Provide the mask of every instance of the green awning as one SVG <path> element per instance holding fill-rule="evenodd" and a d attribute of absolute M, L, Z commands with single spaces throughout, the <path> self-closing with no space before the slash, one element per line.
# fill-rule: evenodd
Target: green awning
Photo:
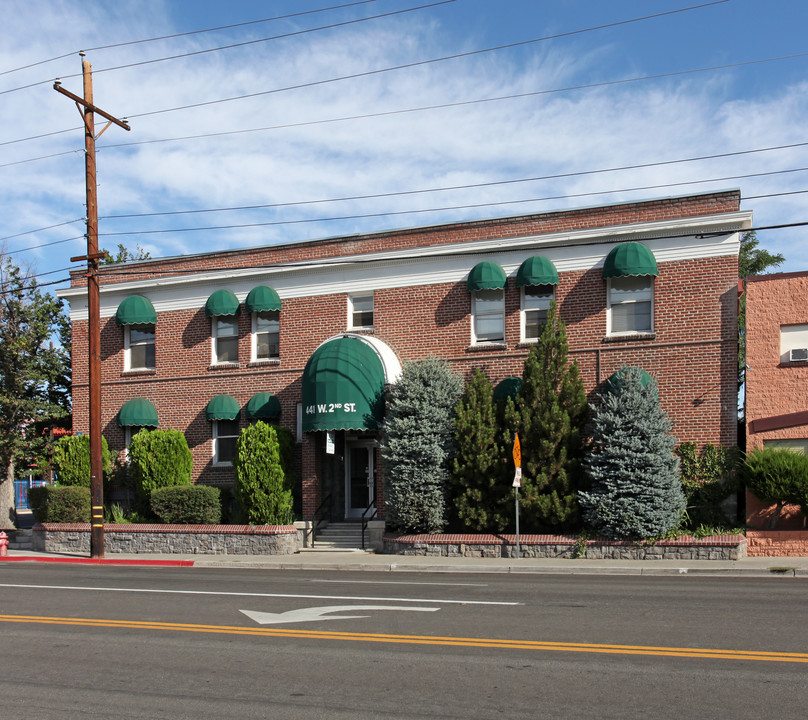
<path fill-rule="evenodd" d="M 657 276 L 659 273 L 654 255 L 646 246 L 636 242 L 625 242 L 613 248 L 608 255 L 605 261 L 603 271 L 603 278 L 634 276 Z"/>
<path fill-rule="evenodd" d="M 240 408 L 238 403 L 232 396 L 225 394 L 220 394 L 213 398 L 208 404 L 206 408 L 206 417 L 209 421 L 218 420 L 234 420 L 238 418 L 240 414 Z"/>
<path fill-rule="evenodd" d="M 381 360 L 372 347 L 358 338 L 342 336 L 328 341 L 315 350 L 306 365 L 302 378 L 303 432 L 328 430 L 374 429 L 383 416 L 385 375 Z"/>
<path fill-rule="evenodd" d="M 521 378 L 512 376 L 504 379 L 496 385 L 493 391 L 493 399 L 496 401 L 504 401 L 509 397 L 515 399 L 518 392 L 521 386 L 522 382 Z"/>
<path fill-rule="evenodd" d="M 246 408 L 246 413 L 248 420 L 256 419 L 267 420 L 275 420 L 279 419 L 281 412 L 281 407 L 278 398 L 269 392 L 259 392 L 252 397 L 248 402 Z"/>
<path fill-rule="evenodd" d="M 645 388 L 654 381 L 651 375 L 643 369 L 635 367 L 625 366 L 613 373 L 605 382 L 602 395 L 610 394 L 614 393 L 619 394 L 625 382 L 625 374 L 630 371 L 638 373 L 642 387 Z"/>
<path fill-rule="evenodd" d="M 128 401 L 120 408 L 117 418 L 117 424 L 121 427 L 156 427 L 159 425 L 157 412 L 153 404 L 148 400 L 144 398 L 135 398 Z"/>
<path fill-rule="evenodd" d="M 507 277 L 502 267 L 495 263 L 488 261 L 484 261 L 479 263 L 473 267 L 469 274 L 467 281 L 467 288 L 469 292 L 491 289 L 504 289 L 507 282 Z"/>
<path fill-rule="evenodd" d="M 281 301 L 276 291 L 270 287 L 264 286 L 257 286 L 250 291 L 245 301 L 245 311 L 248 313 L 257 312 L 276 311 L 281 311 Z"/>
<path fill-rule="evenodd" d="M 206 315 L 210 317 L 219 316 L 230 316 L 239 314 L 239 302 L 235 294 L 228 290 L 224 289 L 220 289 L 213 292 L 208 299 L 205 306 Z"/>
<path fill-rule="evenodd" d="M 116 314 L 116 324 L 123 325 L 156 324 L 157 319 L 156 312 L 152 304 L 147 298 L 140 295 L 133 295 L 124 299 L 118 307 Z"/>
<path fill-rule="evenodd" d="M 516 274 L 516 284 L 518 287 L 527 286 L 550 285 L 557 285 L 559 282 L 557 270 L 552 262 L 546 258 L 539 256 L 533 256 L 524 260 Z"/>

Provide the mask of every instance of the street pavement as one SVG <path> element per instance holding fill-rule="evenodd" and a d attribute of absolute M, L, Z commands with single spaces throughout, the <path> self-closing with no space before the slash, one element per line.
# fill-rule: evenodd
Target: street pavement
<path fill-rule="evenodd" d="M 674 575 L 691 574 L 721 576 L 808 576 L 808 557 L 761 557 L 730 561 L 704 560 L 610 560 L 546 558 L 484 558 L 386 555 L 362 552 L 304 551 L 291 555 L 212 555 L 190 554 L 137 554 L 109 553 L 102 559 L 92 559 L 85 555 L 44 553 L 27 550 L 8 550 L 8 558 L 0 558 L 0 565 L 6 562 L 94 563 L 101 564 L 160 565 L 300 570 L 314 570 L 398 572 L 554 574 L 653 575 Z"/>

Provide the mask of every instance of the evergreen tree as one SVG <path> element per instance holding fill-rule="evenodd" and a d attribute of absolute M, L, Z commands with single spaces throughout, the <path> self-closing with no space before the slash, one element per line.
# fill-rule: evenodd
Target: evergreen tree
<path fill-rule="evenodd" d="M 565 327 L 553 302 L 538 343 L 532 347 L 524 365 L 522 382 L 515 401 L 508 399 L 505 406 L 504 419 L 506 429 L 503 435 L 506 454 L 510 455 L 514 440 L 514 433 L 518 431 L 522 452 L 522 476 L 520 494 L 520 513 L 525 526 L 535 530 L 548 527 L 567 528 L 576 526 L 580 520 L 577 496 L 582 476 L 580 465 L 583 449 L 588 412 L 587 398 L 578 373 L 577 363 L 568 364 L 568 344 Z M 512 461 L 509 467 L 511 478 L 513 469 Z"/>
<path fill-rule="evenodd" d="M 438 532 L 446 525 L 446 495 L 453 443 L 453 412 L 462 392 L 462 380 L 451 372 L 445 362 L 435 357 L 406 364 L 401 376 L 392 389 L 388 413 L 383 425 L 383 435 L 381 451 L 385 466 L 385 498 L 389 525 L 410 532 Z"/>
<path fill-rule="evenodd" d="M 620 382 L 602 396 L 594 415 L 591 450 L 584 462 L 584 467 L 593 484 L 590 492 L 580 492 L 579 498 L 586 525 L 598 533 L 615 538 L 637 538 L 658 537 L 677 527 L 685 510 L 686 502 L 679 476 L 679 459 L 674 453 L 676 439 L 670 434 L 671 423 L 659 402 L 656 382 L 652 381 L 643 388 L 640 370 L 627 367 L 620 370 Z"/>
<path fill-rule="evenodd" d="M 292 502 L 292 493 L 287 481 L 282 467 L 278 435 L 275 427 L 261 420 L 243 430 L 237 439 L 236 452 L 233 462 L 235 473 L 235 495 L 245 514 L 248 523 L 252 525 L 270 524 L 275 525 L 291 524 L 293 520 Z"/>
<path fill-rule="evenodd" d="M 41 431 L 45 424 L 69 414 L 69 362 L 67 348 L 69 344 L 69 321 L 62 313 L 62 302 L 39 290 L 35 280 L 0 253 L 0 466 L 0 529 L 12 527 L 14 492 L 13 484 L 18 464 L 49 455 L 48 445 L 52 445 L 52 439 Z M 62 342 L 59 346 L 50 341 L 54 336 Z"/>
<path fill-rule="evenodd" d="M 512 495 L 512 485 L 503 472 L 505 452 L 501 444 L 501 436 L 493 394 L 493 387 L 482 369 L 475 368 L 456 409 L 455 420 L 455 445 L 456 455 L 453 461 L 452 484 L 454 492 L 454 504 L 458 517 L 468 530 L 502 532 L 511 521 L 510 503 Z"/>

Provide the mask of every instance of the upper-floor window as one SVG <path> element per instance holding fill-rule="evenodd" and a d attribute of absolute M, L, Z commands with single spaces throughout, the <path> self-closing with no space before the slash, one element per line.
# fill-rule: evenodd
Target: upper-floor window
<path fill-rule="evenodd" d="M 472 342 L 477 344 L 503 342 L 505 338 L 505 311 L 504 290 L 498 289 L 485 289 L 472 291 Z"/>
<path fill-rule="evenodd" d="M 274 359 L 279 358 L 279 332 L 280 326 L 279 311 L 274 311 L 253 312 L 252 317 L 252 357 L 254 361 Z"/>
<path fill-rule="evenodd" d="M 628 334 L 653 332 L 653 277 L 647 275 L 633 276 L 611 277 L 608 282 L 607 334 Z"/>
<path fill-rule="evenodd" d="M 780 327 L 780 362 L 784 363 L 803 362 L 808 361 L 808 325 L 784 325 Z"/>
<path fill-rule="evenodd" d="M 348 297 L 349 329 L 373 329 L 374 325 L 374 297 L 372 293 L 360 295 L 352 295 Z"/>
<path fill-rule="evenodd" d="M 125 370 L 150 370 L 155 369 L 155 324 L 134 324 L 125 326 L 124 333 Z"/>
<path fill-rule="evenodd" d="M 239 329 L 238 317 L 234 315 L 218 316 L 211 318 L 213 351 L 212 359 L 214 364 L 219 363 L 233 363 L 238 362 L 238 351 Z"/>
<path fill-rule="evenodd" d="M 522 329 L 522 341 L 530 342 L 537 341 L 541 335 L 543 326 L 546 322 L 549 310 L 554 297 L 554 285 L 535 285 L 523 287 L 521 301 Z"/>

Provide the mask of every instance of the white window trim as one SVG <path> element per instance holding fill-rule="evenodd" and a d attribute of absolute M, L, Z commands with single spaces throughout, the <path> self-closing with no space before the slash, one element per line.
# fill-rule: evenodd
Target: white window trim
<path fill-rule="evenodd" d="M 373 330 L 375 327 L 375 295 L 373 291 L 349 294 L 348 299 L 347 308 L 348 312 L 347 317 L 347 329 L 352 331 L 355 330 Z M 373 324 L 365 326 L 358 326 L 353 324 L 354 306 L 354 300 L 360 298 L 365 298 L 370 297 L 372 302 Z"/>
<path fill-rule="evenodd" d="M 501 313 L 486 313 L 481 316 L 488 316 L 501 315 L 502 339 L 498 340 L 480 339 L 476 338 L 476 320 L 478 316 L 476 309 L 477 291 L 471 291 L 471 345 L 482 346 L 480 345 L 503 346 L 506 344 L 506 323 L 505 300 L 505 289 L 499 289 L 502 300 L 502 309 Z"/>
<path fill-rule="evenodd" d="M 220 461 L 219 458 L 219 420 L 211 420 L 212 444 L 212 463 L 214 467 L 232 467 L 233 463 L 230 461 Z M 237 436 L 225 435 L 226 438 L 235 437 L 239 437 Z"/>
<path fill-rule="evenodd" d="M 616 337 L 629 337 L 649 335 L 655 333 L 655 278 L 650 276 L 650 330 L 634 331 L 612 332 L 612 278 L 608 278 L 606 291 L 607 297 L 607 323 L 606 332 L 607 336 Z M 626 301 L 616 304 L 620 305 L 627 304 L 634 301 Z M 649 302 L 645 300 L 636 302 Z"/>
<path fill-rule="evenodd" d="M 279 360 L 280 354 L 279 352 L 278 356 L 267 358 L 257 358 L 257 322 L 258 312 L 253 312 L 251 315 L 251 340 L 250 361 L 254 363 L 261 362 L 275 362 Z M 280 338 L 280 332 L 279 334 L 279 340 Z"/>
<path fill-rule="evenodd" d="M 124 371 L 151 371 L 156 369 L 156 325 L 155 327 L 155 338 L 154 342 L 155 348 L 155 366 L 151 367 L 132 367 L 131 354 L 131 326 L 127 324 L 124 328 Z"/>
<path fill-rule="evenodd" d="M 526 338 L 526 312 L 529 310 L 533 310 L 537 308 L 526 308 L 525 295 L 526 287 L 520 288 L 520 343 L 537 343 L 540 338 Z M 549 313 L 550 304 L 556 299 L 556 289 L 553 285 L 553 291 L 549 300 L 547 309 Z"/>
<path fill-rule="evenodd" d="M 219 361 L 218 358 L 217 347 L 218 333 L 217 322 L 219 318 L 217 315 L 210 318 L 211 322 L 211 365 L 237 365 L 239 361 L 238 358 L 234 361 Z M 237 341 L 237 356 L 238 354 L 238 345 L 240 340 L 240 336 L 238 326 L 238 316 L 224 316 L 227 317 L 235 317 L 236 321 L 236 327 L 237 331 L 235 336 L 229 335 L 225 337 L 236 337 Z"/>

